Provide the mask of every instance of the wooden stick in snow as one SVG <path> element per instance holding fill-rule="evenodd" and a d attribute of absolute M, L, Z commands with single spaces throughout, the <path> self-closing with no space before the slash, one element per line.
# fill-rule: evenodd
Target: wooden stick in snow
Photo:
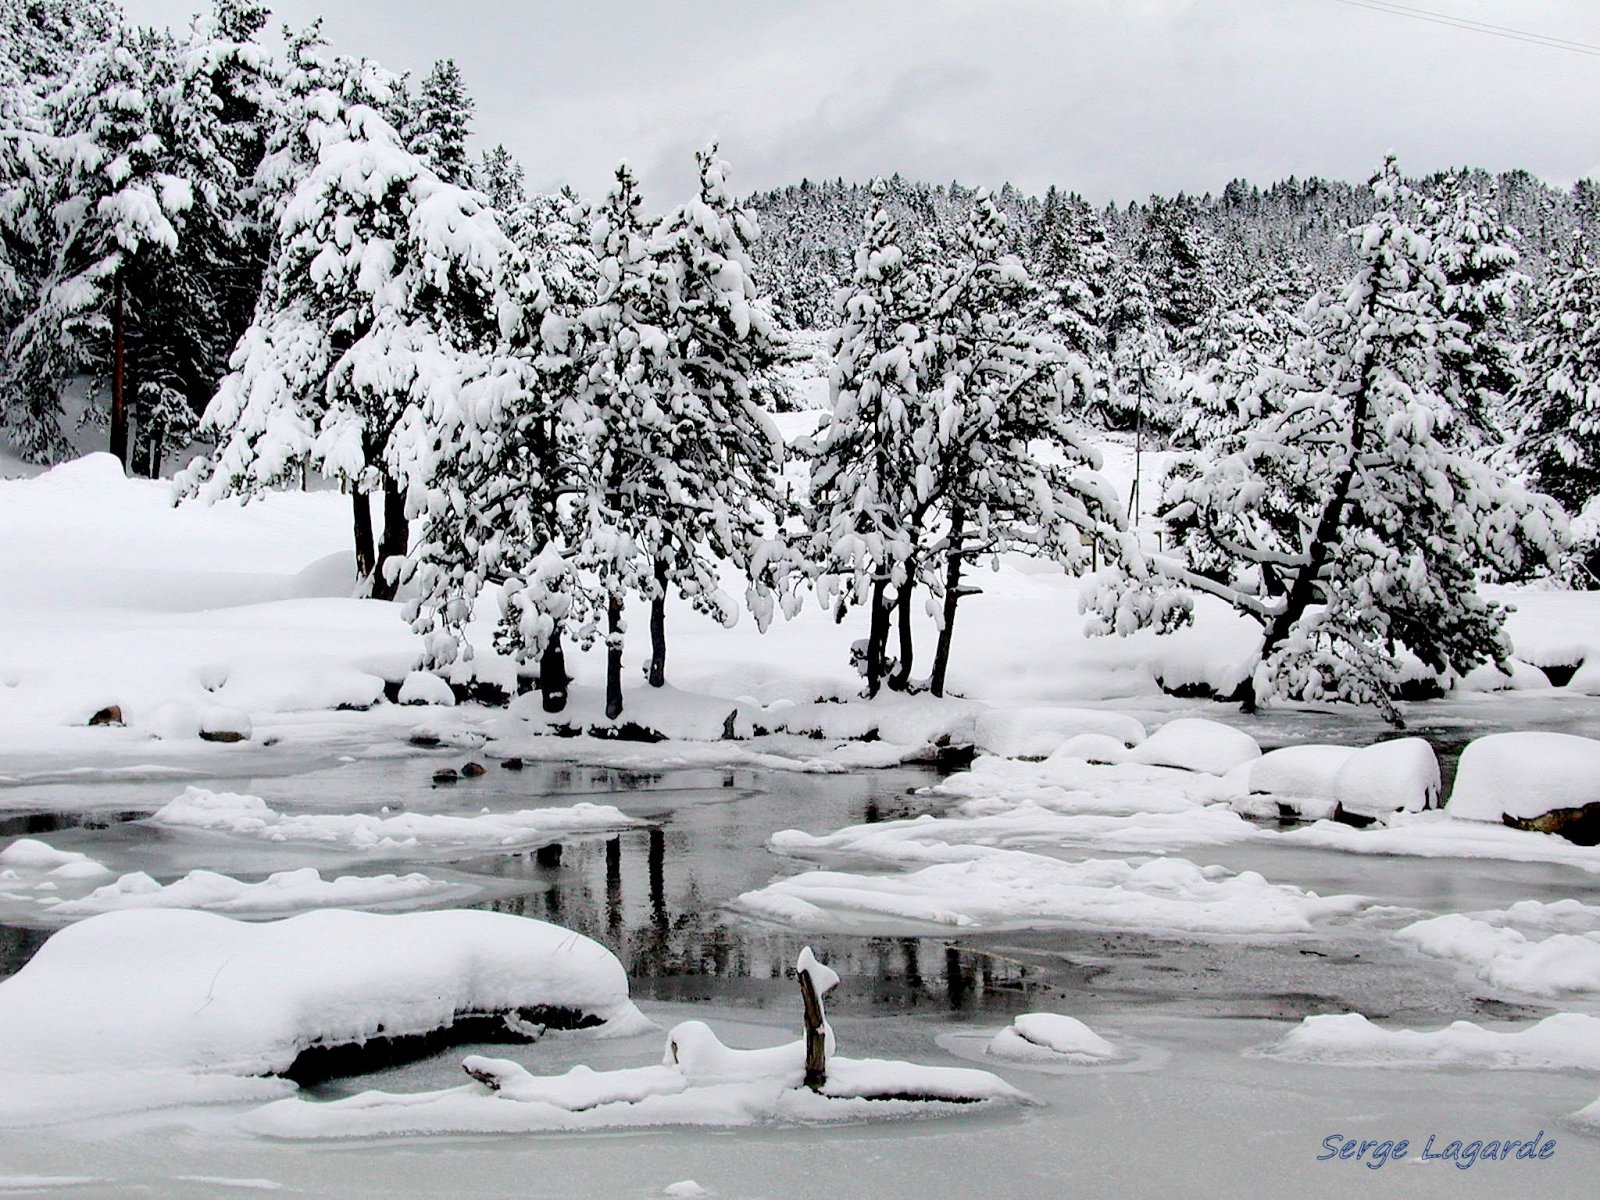
<path fill-rule="evenodd" d="M 802 998 L 804 1021 L 805 1068 L 804 1083 L 808 1088 L 820 1092 L 826 1084 L 826 1059 L 830 1048 L 831 1032 L 824 1015 L 822 999 L 838 982 L 838 974 L 816 960 L 810 948 L 806 946 L 797 958 L 796 972 Z"/>

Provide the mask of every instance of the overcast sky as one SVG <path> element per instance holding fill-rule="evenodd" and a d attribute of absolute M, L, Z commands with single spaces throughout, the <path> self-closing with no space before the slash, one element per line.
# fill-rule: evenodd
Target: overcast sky
<path fill-rule="evenodd" d="M 1463 163 L 1497 170 L 1520 166 L 1561 185 L 1600 170 L 1600 58 L 1388 14 L 1338 0 L 449 0 L 275 0 L 273 21 L 302 25 L 320 13 L 333 48 L 421 75 L 437 57 L 454 57 L 477 101 L 476 144 L 506 143 L 539 189 L 569 182 L 587 194 L 602 189 L 619 158 L 632 162 L 657 205 L 673 203 L 689 184 L 694 146 L 718 136 L 740 191 L 836 175 L 859 181 L 896 171 L 916 179 L 996 185 L 1007 180 L 1034 194 L 1055 183 L 1098 201 L 1140 199 L 1154 192 L 1215 191 L 1236 176 L 1263 183 L 1292 174 L 1363 179 L 1389 149 L 1409 174 Z M 1598 0 L 1405 0 L 1414 7 L 1600 46 Z M 209 0 L 122 0 L 134 22 L 182 25 Z"/>

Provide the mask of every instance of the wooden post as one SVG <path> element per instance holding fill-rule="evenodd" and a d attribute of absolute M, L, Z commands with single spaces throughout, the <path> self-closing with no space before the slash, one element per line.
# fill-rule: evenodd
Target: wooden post
<path fill-rule="evenodd" d="M 114 276 L 114 300 L 113 321 L 114 355 L 112 382 L 112 405 L 109 450 L 126 468 L 128 464 L 128 427 L 125 384 L 124 282 L 120 265 Z"/>
<path fill-rule="evenodd" d="M 825 1020 L 822 997 L 838 983 L 838 975 L 814 958 L 810 948 L 806 946 L 797 959 L 796 972 L 803 1004 L 805 1061 L 804 1084 L 812 1090 L 821 1092 L 826 1083 L 826 1061 L 830 1031 Z"/>

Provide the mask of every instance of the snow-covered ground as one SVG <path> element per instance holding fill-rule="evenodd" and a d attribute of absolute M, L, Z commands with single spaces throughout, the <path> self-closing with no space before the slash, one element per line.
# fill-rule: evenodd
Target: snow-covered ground
<path fill-rule="evenodd" d="M 1583 801 L 1600 717 L 1589 666 L 1559 689 L 1538 668 L 1600 664 L 1600 596 L 1521 588 L 1515 613 L 1516 673 L 1485 675 L 1442 700 L 1404 706 L 1422 740 L 1379 741 L 1372 713 L 1303 705 L 1243 717 L 1229 706 L 1176 697 L 1236 682 L 1254 632 L 1223 610 L 1173 637 L 1083 638 L 1075 580 L 1008 559 L 962 604 L 950 677 L 957 697 L 856 700 L 848 644 L 861 633 L 813 608 L 759 635 L 747 619 L 730 632 L 673 604 L 668 619 L 670 689 L 644 687 L 631 645 L 625 717 L 670 736 L 655 744 L 550 735 L 535 699 L 503 709 L 455 703 L 439 682 L 413 673 L 421 654 L 396 605 L 351 599 L 348 501 L 331 491 L 277 494 L 249 507 L 173 507 L 165 484 L 125 479 L 102 455 L 0 485 L 0 1192 L 212 1196 L 260 1187 L 327 1195 L 476 1193 L 514 1177 L 526 1195 L 654 1195 L 691 1177 L 712 1194 L 969 1196 L 976 1181 L 1003 1178 L 1016 1193 L 1347 1195 L 1360 1164 L 1318 1161 L 1324 1138 L 1520 1138 L 1558 1142 L 1554 1160 L 1512 1180 L 1517 1164 L 1392 1161 L 1378 1175 L 1386 1195 L 1587 1195 L 1599 1163 L 1600 851 L 1497 822 Z M 514 917 L 454 910 L 483 904 L 578 931 L 606 993 L 580 997 L 631 1018 L 633 1004 L 663 1028 L 704 1020 L 738 1063 L 737 1050 L 793 1073 L 798 999 L 780 978 L 800 931 L 845 975 L 834 1014 L 842 1055 L 913 1065 L 873 1077 L 933 1088 L 971 1067 L 1041 1101 L 933 1122 L 851 1127 L 857 1113 L 795 1106 L 768 1082 L 697 1085 L 680 1068 L 658 1065 L 661 1032 L 485 1048 L 513 1096 L 463 1081 L 460 1050 L 331 1089 L 237 1074 L 290 1054 L 311 1035 L 473 1007 L 495 980 L 545 988 L 541 951 L 495 933 L 359 934 L 397 922 Z M 571 652 L 574 706 L 560 720 L 599 725 L 601 660 Z M 937 740 L 975 746 L 969 769 L 942 776 L 866 770 L 933 759 Z M 583 1125 L 636 1128 L 624 1154 L 572 1132 Z M 517 668 L 489 653 L 474 669 L 514 691 Z M 1454 761 L 1435 758 L 1485 735 L 1541 730 L 1539 741 L 1485 738 Z M 355 1138 L 335 1154 L 304 1155 L 299 1138 Z M 1377 823 L 1364 829 L 1334 821 L 1335 807 Z M 681 1126 L 745 1125 L 734 1137 Z"/>

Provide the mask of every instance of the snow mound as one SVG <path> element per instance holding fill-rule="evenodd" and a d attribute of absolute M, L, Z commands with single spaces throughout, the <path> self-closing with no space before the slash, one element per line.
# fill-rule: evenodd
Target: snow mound
<path fill-rule="evenodd" d="M 465 1015 L 548 1009 L 566 1010 L 602 1024 L 606 1032 L 634 1032 L 649 1025 L 629 1000 L 627 978 L 615 955 L 586 937 L 540 921 L 497 913 L 461 910 L 387 916 L 328 909 L 259 925 L 199 911 L 120 911 L 87 918 L 54 934 L 19 972 L 0 984 L 0 1072 L 184 1071 L 211 1074 L 260 1075 L 287 1071 L 304 1049 L 433 1032 Z"/>
<path fill-rule="evenodd" d="M 1514 732 L 1488 735 L 1471 741 L 1462 753 L 1447 810 L 1452 817 L 1498 823 L 1504 815 L 1528 820 L 1558 808 L 1577 807 L 1600 801 L 1600 740 L 1560 733 Z"/>
<path fill-rule="evenodd" d="M 1205 934 L 1275 934 L 1308 932 L 1318 918 L 1352 911 L 1363 902 L 1351 896 L 1325 898 L 1291 886 L 1272 884 L 1253 871 L 1233 875 L 1219 867 L 1202 868 L 1185 859 L 1159 858 L 1137 865 L 1121 860 L 1064 861 L 1028 852 L 970 847 L 967 861 L 937 864 L 903 874 L 879 875 L 816 871 L 785 878 L 739 896 L 733 905 L 767 921 L 804 931 L 907 936 L 952 930 L 1078 927 Z"/>
<path fill-rule="evenodd" d="M 1542 939 L 1531 939 L 1522 932 L 1501 926 L 1499 913 L 1486 920 L 1453 913 L 1416 922 L 1397 931 L 1396 938 L 1428 954 L 1460 963 L 1492 986 L 1535 995 L 1551 996 L 1570 991 L 1600 992 L 1600 932 L 1574 933 L 1557 932 Z"/>
<path fill-rule="evenodd" d="M 1113 739 L 1120 750 L 1143 741 L 1147 735 L 1144 726 L 1136 719 L 1119 713 L 1079 708 L 1040 706 L 986 710 L 976 718 L 973 743 L 984 752 L 1004 757 L 1045 758 L 1071 739 L 1087 735 Z"/>
<path fill-rule="evenodd" d="M 1469 671 L 1456 682 L 1455 689 L 1466 692 L 1530 691 L 1547 690 L 1553 686 L 1547 674 L 1541 669 L 1526 662 L 1513 659 L 1510 664 L 1510 672 L 1503 671 L 1493 662 L 1485 663 Z"/>
<path fill-rule="evenodd" d="M 462 1065 L 476 1082 L 455 1088 L 414 1094 L 368 1092 L 332 1103 L 310 1103 L 294 1097 L 263 1106 L 245 1119 L 251 1131 L 278 1138 L 308 1140 L 429 1134 L 500 1133 L 680 1126 L 738 1126 L 779 1122 L 806 1124 L 896 1118 L 981 1109 L 1003 1104 L 1031 1103 L 1030 1098 L 992 1074 L 968 1068 L 933 1067 L 898 1061 L 828 1057 L 826 1082 L 819 1092 L 804 1088 L 805 1056 L 803 1041 L 753 1051 L 727 1047 L 701 1022 L 690 1020 L 671 1030 L 662 1064 L 600 1072 L 580 1065 L 559 1076 L 535 1076 L 512 1060 L 471 1056 Z"/>
<path fill-rule="evenodd" d="M 1201 718 L 1177 718 L 1160 727 L 1129 754 L 1128 761 L 1155 766 L 1167 766 L 1219 776 L 1262 755 L 1260 748 L 1250 735 L 1226 725 Z"/>
<path fill-rule="evenodd" d="M 1410 737 L 1379 742 L 1356 751 L 1343 762 L 1331 781 L 1332 797 L 1349 810 L 1366 815 L 1380 815 L 1403 811 L 1413 812 L 1436 806 L 1440 798 L 1441 776 L 1436 754 L 1430 744 L 1422 738 Z"/>
<path fill-rule="evenodd" d="M 441 881 L 420 873 L 338 877 L 325 881 L 315 867 L 273 873 L 261 882 L 249 883 L 208 870 L 195 870 L 165 886 L 144 872 L 129 873 L 77 900 L 46 901 L 51 916 L 79 916 L 135 908 L 171 908 L 196 909 L 242 916 L 268 916 L 331 907 L 356 908 L 395 907 L 432 903 L 473 894 L 477 888 Z"/>
<path fill-rule="evenodd" d="M 1293 798 L 1334 799 L 1334 781 L 1340 770 L 1358 750 L 1354 747 L 1308 744 L 1275 749 L 1250 762 L 1243 768 L 1250 792 Z"/>
<path fill-rule="evenodd" d="M 433 672 L 417 670 L 407 674 L 398 691 L 398 702 L 408 705 L 435 705 L 448 707 L 456 705 L 456 697 L 448 682 Z"/>
<path fill-rule="evenodd" d="M 1383 1029 L 1359 1014 L 1309 1016 L 1279 1042 L 1262 1052 L 1269 1057 L 1290 1061 L 1354 1067 L 1469 1067 L 1479 1069 L 1600 1071 L 1600 1017 L 1560 1012 L 1522 1029 L 1494 1029 L 1459 1020 L 1445 1028 L 1431 1031 Z"/>
<path fill-rule="evenodd" d="M 90 878 L 111 873 L 106 867 L 86 854 L 59 850 L 38 839 L 19 838 L 0 853 L 0 867 L 49 875 L 61 878 Z"/>
<path fill-rule="evenodd" d="M 1025 1063 L 1065 1061 L 1078 1064 L 1102 1063 L 1121 1057 L 1117 1048 L 1080 1021 L 1065 1015 L 1038 1012 L 1022 1014 L 988 1043 L 986 1053 L 993 1057 Z"/>
<path fill-rule="evenodd" d="M 150 821 L 163 826 L 210 830 L 276 842 L 309 842 L 339 844 L 358 850 L 391 850 L 436 846 L 497 847 L 534 844 L 555 835 L 613 829 L 639 823 L 615 807 L 581 802 L 569 806 L 464 816 L 441 814 L 407 813 L 384 816 L 365 814 L 286 814 L 273 809 L 258 797 L 191 787 L 152 815 Z"/>

